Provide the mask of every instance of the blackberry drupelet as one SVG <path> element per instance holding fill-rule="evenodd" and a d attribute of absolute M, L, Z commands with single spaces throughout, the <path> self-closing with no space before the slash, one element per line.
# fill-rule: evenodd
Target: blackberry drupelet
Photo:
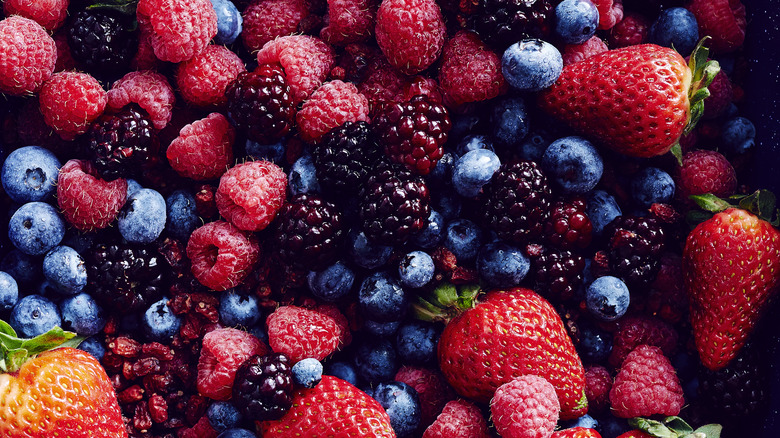
<path fill-rule="evenodd" d="M 497 233 L 500 238 L 517 244 L 536 243 L 543 239 L 544 224 L 550 216 L 552 193 L 547 179 L 534 161 L 518 161 L 502 165 L 488 184 L 484 187 L 479 199 L 482 209 L 482 217 L 485 225 Z"/>
<path fill-rule="evenodd" d="M 237 370 L 233 386 L 233 403 L 244 414 L 244 418 L 251 421 L 259 421 L 276 420 L 282 417 L 292 406 L 293 388 L 291 366 L 288 357 L 281 353 L 273 353 L 265 356 L 255 355 L 246 360 Z"/>
<path fill-rule="evenodd" d="M 357 193 L 367 177 L 371 168 L 375 167 L 381 158 L 382 154 L 371 125 L 362 121 L 348 122 L 329 131 L 313 149 L 313 156 L 319 183 L 326 188 L 342 194 L 352 195 Z"/>
<path fill-rule="evenodd" d="M 559 250 L 552 248 L 544 248 L 539 245 L 529 245 L 527 252 L 532 261 L 532 267 L 535 280 L 535 290 L 549 300 L 555 302 L 566 301 L 573 297 L 578 288 L 582 285 L 585 266 L 585 259 L 580 255 L 567 250 Z"/>
<path fill-rule="evenodd" d="M 293 124 L 295 115 L 295 108 L 289 86 L 281 66 L 274 64 L 263 64 L 251 72 L 242 72 L 231 84 L 226 91 L 228 116 L 234 121 L 238 129 L 246 134 L 249 139 L 262 144 L 274 143 L 288 133 Z"/>
<path fill-rule="evenodd" d="M 322 199 L 319 195 L 307 194 L 298 194 L 281 208 L 277 221 L 277 227 L 275 235 L 275 241 L 279 251 L 280 258 L 287 264 L 313 270 L 321 269 L 334 261 L 338 256 L 346 235 L 344 221 L 341 213 L 335 205 Z"/>
<path fill-rule="evenodd" d="M 74 59 L 84 70 L 99 79 L 114 79 L 122 75 L 130 69 L 130 64 L 138 48 L 138 34 L 135 22 L 135 13 L 127 15 L 115 10 L 107 9 L 87 9 L 78 12 L 73 18 L 67 30 L 68 44 Z"/>
<path fill-rule="evenodd" d="M 639 217 L 628 215 L 616 217 L 605 230 L 609 268 L 610 274 L 622 279 L 629 286 L 643 286 L 649 284 L 655 277 L 660 267 L 660 261 L 661 255 L 665 248 L 665 233 L 661 224 L 657 219 L 650 217 Z"/>
<path fill-rule="evenodd" d="M 556 248 L 566 250 L 584 249 L 590 244 L 592 235 L 592 225 L 586 213 L 586 204 L 584 199 L 580 197 L 576 197 L 568 201 L 558 201 L 554 204 L 549 218 L 545 225 L 544 233 L 549 243 Z"/>
<path fill-rule="evenodd" d="M 548 40 L 554 24 L 555 14 L 555 7 L 558 1 L 552 0 L 480 0 L 477 9 L 472 18 L 472 24 L 474 29 L 486 43 L 496 50 L 501 54 L 510 45 L 524 38 L 536 38 L 544 40 Z"/>
<path fill-rule="evenodd" d="M 131 104 L 114 114 L 104 114 L 91 125 L 85 137 L 91 160 L 103 179 L 108 180 L 131 177 L 140 176 L 145 165 L 155 158 L 159 149 L 159 141 L 152 121 L 146 112 L 135 104 Z"/>

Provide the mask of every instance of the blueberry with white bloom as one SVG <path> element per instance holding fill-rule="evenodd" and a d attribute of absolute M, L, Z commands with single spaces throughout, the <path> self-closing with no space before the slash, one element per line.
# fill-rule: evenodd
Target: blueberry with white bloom
<path fill-rule="evenodd" d="M 217 17 L 217 33 L 214 39 L 214 43 L 222 45 L 227 45 L 233 43 L 241 33 L 243 21 L 241 14 L 233 3 L 229 0 L 211 0 L 212 6 L 216 13 Z"/>
<path fill-rule="evenodd" d="M 596 6 L 590 0 L 564 0 L 555 8 L 555 34 L 559 36 L 566 44 L 582 44 L 592 37 L 595 33 L 599 22 L 599 12 Z"/>
<path fill-rule="evenodd" d="M 319 271 L 312 271 L 307 274 L 307 282 L 310 290 L 314 296 L 325 301 L 334 302 L 342 299 L 351 291 L 355 278 L 355 272 L 343 262 L 339 261 Z"/>
<path fill-rule="evenodd" d="M 666 172 L 658 168 L 652 167 L 647 167 L 639 172 L 632 178 L 631 185 L 631 193 L 635 201 L 642 207 L 648 207 L 654 203 L 669 203 L 675 194 L 675 183 L 672 177 Z"/>
<path fill-rule="evenodd" d="M 492 127 L 492 134 L 498 144 L 505 146 L 509 146 L 518 144 L 527 136 L 529 129 L 529 117 L 525 101 L 521 98 L 517 97 L 508 97 L 499 100 L 491 109 L 491 115 L 490 119 Z"/>
<path fill-rule="evenodd" d="M 499 168 L 501 163 L 499 158 L 495 153 L 487 149 L 477 149 L 466 153 L 455 162 L 452 178 L 452 183 L 456 192 L 462 196 L 467 197 L 474 197 L 478 195 L 482 188 L 492 177 Z"/>
<path fill-rule="evenodd" d="M 586 209 L 586 213 L 592 224 L 594 235 L 600 235 L 606 226 L 616 218 L 622 214 L 620 207 L 614 197 L 602 190 L 596 190 L 591 192 L 587 199 Z"/>
<path fill-rule="evenodd" d="M 49 282 L 61 293 L 65 295 L 73 295 L 83 290 L 87 283 L 87 275 L 86 266 L 83 258 L 74 249 L 67 246 L 57 246 L 46 254 L 43 261 L 43 267 L 44 275 Z"/>
<path fill-rule="evenodd" d="M 648 38 L 650 42 L 656 44 L 667 47 L 672 47 L 679 53 L 684 56 L 690 55 L 699 40 L 699 30 L 696 18 L 690 11 L 682 7 L 675 7 L 666 9 L 660 12 L 659 16 L 649 29 Z"/>
<path fill-rule="evenodd" d="M 433 260 L 428 253 L 421 251 L 413 251 L 405 255 L 400 262 L 398 270 L 401 283 L 405 286 L 413 288 L 420 288 L 429 282 L 433 277 L 435 271 Z"/>
<path fill-rule="evenodd" d="M 62 165 L 50 150 L 36 146 L 27 146 L 15 150 L 9 154 L 3 163 L 0 178 L 3 188 L 8 196 L 15 202 L 22 203 L 47 200 L 55 192 L 59 169 Z"/>
<path fill-rule="evenodd" d="M 553 45 L 539 39 L 524 39 L 506 49 L 502 58 L 502 73 L 510 86 L 520 91 L 539 91 L 552 85 L 559 77 L 563 69 L 562 55 Z"/>
<path fill-rule="evenodd" d="M 24 296 L 19 300 L 12 310 L 10 317 L 9 323 L 14 330 L 22 337 L 31 338 L 47 332 L 56 326 L 62 326 L 61 316 L 58 307 L 50 300 L 42 296 L 35 294 Z"/>
<path fill-rule="evenodd" d="M 307 388 L 314 388 L 321 380 L 323 372 L 323 366 L 320 361 L 314 358 L 306 358 L 296 363 L 291 369 L 293 382 L 297 385 Z"/>
<path fill-rule="evenodd" d="M 159 237 L 165 227 L 167 219 L 167 208 L 165 200 L 160 193 L 152 189 L 142 189 L 134 193 L 120 212 L 117 221 L 118 228 L 123 238 L 129 242 L 136 243 L 150 243 Z"/>
<path fill-rule="evenodd" d="M 11 217 L 8 228 L 8 237 L 16 248 L 30 256 L 43 255 L 61 242 L 65 234 L 65 223 L 53 205 L 42 202 L 30 202 L 21 206 Z"/>
<path fill-rule="evenodd" d="M 727 121 L 722 127 L 720 137 L 724 152 L 737 155 L 745 153 L 750 150 L 755 146 L 755 142 L 756 130 L 754 124 L 746 118 L 742 117 L 736 117 Z"/>
<path fill-rule="evenodd" d="M 541 164 L 548 177 L 559 185 L 565 193 L 574 194 L 583 194 L 592 190 L 597 184 L 601 178 L 604 167 L 602 159 L 595 147 L 587 140 L 582 137 L 571 136 L 556 140 L 548 146 L 543 155 Z"/>
<path fill-rule="evenodd" d="M 59 306 L 64 329 L 76 332 L 78 335 L 87 336 L 92 336 L 97 334 L 104 328 L 106 321 L 102 309 L 89 294 L 84 293 L 80 293 L 74 296 L 66 298 L 60 302 Z"/>
<path fill-rule="evenodd" d="M 624 315 L 628 309 L 630 301 L 630 297 L 628 288 L 622 280 L 612 276 L 604 276 L 597 279 L 588 286 L 586 293 L 586 306 L 589 312 L 596 318 L 602 321 L 613 321 L 618 319 Z"/>
<path fill-rule="evenodd" d="M 481 278 L 489 285 L 495 287 L 506 288 L 516 286 L 524 279 L 530 268 L 530 262 L 521 249 L 501 241 L 487 244 L 480 249 L 477 260 L 477 268 Z"/>

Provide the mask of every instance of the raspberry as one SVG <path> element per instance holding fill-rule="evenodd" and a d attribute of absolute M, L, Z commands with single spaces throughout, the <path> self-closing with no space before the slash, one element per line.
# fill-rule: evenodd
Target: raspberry
<path fill-rule="evenodd" d="M 56 63 L 54 70 L 56 72 L 71 70 L 76 70 L 76 63 L 72 56 L 70 47 L 69 47 L 67 34 L 64 32 L 58 32 L 53 37 L 56 47 L 57 56 Z"/>
<path fill-rule="evenodd" d="M 346 45 L 351 43 L 364 42 L 372 36 L 374 30 L 377 8 L 377 2 L 373 0 L 328 0 L 328 11 L 325 24 L 319 35 L 322 39 L 333 45 Z"/>
<path fill-rule="evenodd" d="M 457 399 L 447 403 L 438 417 L 423 433 L 422 438 L 488 438 L 490 435 L 486 421 L 479 408 L 470 402 L 461 399 Z"/>
<path fill-rule="evenodd" d="M 621 418 L 644 417 L 659 414 L 666 416 L 675 416 L 679 414 L 684 403 L 683 392 L 673 366 L 658 347 L 640 345 L 626 357 L 616 377 L 610 392 L 609 397 L 613 414 Z"/>
<path fill-rule="evenodd" d="M 155 56 L 161 60 L 176 63 L 188 60 L 204 50 L 208 43 L 217 33 L 217 16 L 210 0 L 139 0 L 137 7 L 137 17 L 140 26 L 151 30 L 151 41 Z"/>
<path fill-rule="evenodd" d="M 131 62 L 131 66 L 136 70 L 154 70 L 159 66 L 160 62 L 155 55 L 152 45 L 152 31 L 144 27 L 140 27 L 138 35 L 138 48 Z"/>
<path fill-rule="evenodd" d="M 287 36 L 296 33 L 300 22 L 310 14 L 306 4 L 306 0 L 253 0 L 242 14 L 243 22 L 241 35 L 244 45 L 251 53 L 262 49 L 265 44 L 279 37 Z"/>
<path fill-rule="evenodd" d="M 618 323 L 618 328 L 613 336 L 613 346 L 608 360 L 610 365 L 615 368 L 619 367 L 631 351 L 640 345 L 647 345 L 659 347 L 665 355 L 670 356 L 674 351 L 677 345 L 678 335 L 674 328 L 665 322 L 652 316 L 638 315 L 624 317 Z"/>
<path fill-rule="evenodd" d="M 455 393 L 447 383 L 443 375 L 439 372 L 424 368 L 404 366 L 395 375 L 394 380 L 405 383 L 414 388 L 419 397 L 421 409 L 421 427 L 426 427 L 434 422 L 445 406 L 449 402 L 455 399 Z"/>
<path fill-rule="evenodd" d="M 23 95 L 36 92 L 51 75 L 55 67 L 57 51 L 55 42 L 43 28 L 35 21 L 18 16 L 11 16 L 0 21 L 0 92 L 15 95 Z"/>
<path fill-rule="evenodd" d="M 284 202 L 287 180 L 285 173 L 276 165 L 267 161 L 257 161 L 240 164 L 230 169 L 222 175 L 216 195 L 216 203 L 220 213 L 224 217 L 237 228 L 248 231 L 258 231 L 264 229 L 275 217 Z"/>
<path fill-rule="evenodd" d="M 105 228 L 116 218 L 125 201 L 127 194 L 127 182 L 123 178 L 108 182 L 99 178 L 97 171 L 89 161 L 75 160 L 69 161 L 60 169 L 57 184 L 57 198 L 59 207 L 67 221 L 77 229 L 86 232 Z"/>
<path fill-rule="evenodd" d="M 445 43 L 442 54 L 442 59 L 438 79 L 446 103 L 457 106 L 463 103 L 481 101 L 491 99 L 502 93 L 506 87 L 505 81 L 501 69 L 501 59 L 482 42 L 477 34 L 469 31 L 460 31 Z"/>
<path fill-rule="evenodd" d="M 701 118 L 710 120 L 719 117 L 728 107 L 731 103 L 734 97 L 732 85 L 725 71 L 721 70 L 715 76 L 712 82 L 707 88 L 710 92 L 710 96 L 705 99 L 704 104 L 704 112 Z"/>
<path fill-rule="evenodd" d="M 39 96 L 40 108 L 46 122 L 51 127 L 65 140 L 73 140 L 77 136 L 86 132 L 93 121 L 103 113 L 107 103 L 107 94 L 98 81 L 88 74 L 75 72 L 61 72 L 53 75 L 43 84 Z"/>
<path fill-rule="evenodd" d="M 198 180 L 208 180 L 220 177 L 233 162 L 233 152 L 232 148 L 235 138 L 235 130 L 226 117 L 219 113 L 211 113 L 208 117 L 194 122 L 181 129 L 179 137 L 173 140 L 167 150 L 166 154 L 171 167 L 182 176 Z"/>
<path fill-rule="evenodd" d="M 297 104 L 307 99 L 322 83 L 326 79 L 328 74 L 335 64 L 335 56 L 332 48 L 325 42 L 317 38 L 305 35 L 292 35 L 278 38 L 266 44 L 257 54 L 258 64 L 267 64 L 280 63 L 283 68 L 292 92 L 293 101 Z"/>
<path fill-rule="evenodd" d="M 196 279 L 205 286 L 218 291 L 224 290 L 239 285 L 249 273 L 257 261 L 260 250 L 256 238 L 249 236 L 229 223 L 222 221 L 208 223 L 198 228 L 192 232 L 187 247 L 187 255 L 191 262 L 191 270 Z"/>
<path fill-rule="evenodd" d="M 210 45 L 201 53 L 190 59 L 179 64 L 176 75 L 176 84 L 181 95 L 186 102 L 198 107 L 220 106 L 226 103 L 225 93 L 228 87 L 245 68 L 243 63 L 237 55 L 223 46 Z"/>
<path fill-rule="evenodd" d="M 684 156 L 682 165 L 679 169 L 677 184 L 678 195 L 684 200 L 688 200 L 690 195 L 699 195 L 711 193 L 719 197 L 728 197 L 736 192 L 737 184 L 736 172 L 728 160 L 718 152 L 706 150 L 695 150 Z"/>
<path fill-rule="evenodd" d="M 254 355 L 264 355 L 268 353 L 267 347 L 254 336 L 247 332 L 231 328 L 221 328 L 208 332 L 203 338 L 202 346 L 197 368 L 197 389 L 201 394 L 216 400 L 228 400 L 231 396 L 232 388 L 237 369 L 245 360 Z"/>
<path fill-rule="evenodd" d="M 397 102 L 402 100 L 403 92 L 406 78 L 389 64 L 389 62 L 380 54 L 372 63 L 362 82 L 358 86 L 361 93 L 364 94 L 369 101 L 372 111 L 379 106 L 380 102 Z"/>
<path fill-rule="evenodd" d="M 564 66 L 578 62 L 590 57 L 609 50 L 607 46 L 602 39 L 596 36 L 594 36 L 582 44 L 573 44 L 565 46 L 562 55 Z"/>
<path fill-rule="evenodd" d="M 45 29 L 52 32 L 58 29 L 64 22 L 67 16 L 67 11 L 69 0 L 37 0 L 33 1 L 25 0 L 5 0 L 3 6 L 3 10 L 6 16 L 17 15 L 34 20 L 38 23 Z"/>
<path fill-rule="evenodd" d="M 435 0 L 383 0 L 377 13 L 376 24 L 376 42 L 391 64 L 403 73 L 409 75 L 418 73 L 429 67 L 438 57 L 442 49 L 446 35 L 446 29 L 441 11 Z"/>
<path fill-rule="evenodd" d="M 593 0 L 592 2 L 595 4 L 599 12 L 599 22 L 598 29 L 605 30 L 610 29 L 623 19 L 624 12 L 622 0 Z"/>
<path fill-rule="evenodd" d="M 366 97 L 359 93 L 355 85 L 338 80 L 333 80 L 323 85 L 313 93 L 309 99 L 304 103 L 296 117 L 302 139 L 309 142 L 316 142 L 330 130 L 347 122 L 367 121 L 369 109 Z"/>
<path fill-rule="evenodd" d="M 650 24 L 651 24 L 645 16 L 634 12 L 628 12 L 623 19 L 612 28 L 608 36 L 608 42 L 612 48 L 619 48 L 646 43 L 648 40 L 648 35 Z"/>
<path fill-rule="evenodd" d="M 190 428 L 182 427 L 176 431 L 176 438 L 217 438 L 219 434 L 211 425 L 206 415 L 202 415 L 200 419 Z"/>
<path fill-rule="evenodd" d="M 740 0 L 693 0 L 686 6 L 696 18 L 700 35 L 707 35 L 712 37 L 709 43 L 713 52 L 720 53 L 732 52 L 741 47 L 745 39 L 746 19 L 745 7 Z"/>
<path fill-rule="evenodd" d="M 118 110 L 130 103 L 136 103 L 150 115 L 156 129 L 162 130 L 172 118 L 172 109 L 175 99 L 174 92 L 164 75 L 153 71 L 135 71 L 127 74 L 122 78 L 114 83 L 112 87 L 108 92 L 108 107 Z"/>
<path fill-rule="evenodd" d="M 546 438 L 551 435 L 559 418 L 560 404 L 554 388 L 551 383 L 541 377 L 533 375 L 523 375 L 500 386 L 496 391 L 490 403 L 491 414 L 496 430 L 504 438 Z"/>
<path fill-rule="evenodd" d="M 335 306 L 329 305 L 322 305 L 314 309 L 310 309 L 294 306 L 283 306 L 278 308 L 267 318 L 266 322 L 268 329 L 269 344 L 274 352 L 282 353 L 288 356 L 292 364 L 306 358 L 314 358 L 322 360 L 351 341 L 351 335 L 346 317 L 341 314 Z"/>
<path fill-rule="evenodd" d="M 585 368 L 585 392 L 588 403 L 588 411 L 594 414 L 603 413 L 609 405 L 609 394 L 612 384 L 612 378 L 609 372 L 605 367 L 598 365 L 592 365 Z"/>

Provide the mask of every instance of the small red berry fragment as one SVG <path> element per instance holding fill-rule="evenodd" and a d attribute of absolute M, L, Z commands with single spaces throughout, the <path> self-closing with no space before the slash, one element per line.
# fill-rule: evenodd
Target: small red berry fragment
<path fill-rule="evenodd" d="M 206 224 L 194 230 L 190 237 L 187 247 L 187 255 L 191 262 L 191 270 L 196 279 L 205 286 L 214 290 L 221 291 L 237 286 L 244 280 L 258 260 L 260 250 L 257 240 L 224 221 L 218 221 Z"/>
<path fill-rule="evenodd" d="M 347 122 L 367 121 L 369 109 L 367 98 L 358 92 L 355 84 L 334 80 L 323 85 L 313 93 L 309 99 L 304 103 L 296 117 L 302 139 L 308 142 L 315 142 L 332 129 Z"/>
<path fill-rule="evenodd" d="M 240 164 L 230 169 L 222 175 L 216 195 L 216 203 L 220 213 L 224 217 L 232 224 L 239 229 L 249 231 L 259 231 L 265 229 L 276 216 L 285 199 L 287 180 L 285 173 L 276 164 L 266 161 L 257 161 Z"/>
<path fill-rule="evenodd" d="M 162 130 L 172 118 L 172 109 L 175 99 L 174 91 L 163 74 L 152 71 L 135 71 L 127 74 L 122 78 L 114 83 L 112 87 L 108 92 L 108 106 L 116 110 L 120 109 L 130 103 L 136 103 L 148 113 L 153 122 L 156 129 Z"/>
<path fill-rule="evenodd" d="M 377 13 L 376 24 L 376 42 L 391 64 L 404 74 L 410 75 L 418 73 L 429 67 L 438 58 L 443 46 L 446 35 L 446 28 L 440 8 L 434 0 L 383 0 Z"/>
<path fill-rule="evenodd" d="M 40 109 L 48 126 L 52 127 L 64 140 L 73 140 L 77 136 L 86 132 L 92 122 L 103 113 L 107 103 L 107 94 L 98 81 L 89 74 L 76 72 L 61 72 L 53 75 L 45 82 L 39 94 Z"/>
<path fill-rule="evenodd" d="M 27 0 L 4 0 L 3 9 L 6 16 L 17 15 L 34 20 L 47 30 L 52 32 L 58 29 L 64 22 L 67 16 L 67 11 L 69 0 L 37 0 L 33 1 Z"/>
<path fill-rule="evenodd" d="M 109 182 L 99 178 L 99 174 L 90 161 L 74 160 L 69 161 L 60 169 L 57 184 L 57 198 L 59 207 L 67 222 L 79 230 L 86 232 L 106 228 L 117 216 L 126 199 L 127 193 L 127 181 L 121 178 Z"/>
<path fill-rule="evenodd" d="M 139 0 L 137 7 L 137 16 L 139 25 L 150 30 L 151 43 L 156 57 L 163 61 L 178 63 L 190 59 L 205 49 L 209 42 L 217 33 L 217 16 L 210 0 Z"/>
<path fill-rule="evenodd" d="M 225 105 L 226 100 L 225 91 L 231 82 L 235 80 L 238 74 L 246 70 L 242 61 L 235 53 L 223 46 L 210 45 L 203 52 L 189 60 L 179 64 L 176 76 L 176 84 L 181 95 L 185 101 L 195 106 L 204 107 Z"/>
<path fill-rule="evenodd" d="M 609 406 L 609 393 L 612 386 L 612 378 L 609 372 L 605 367 L 598 365 L 592 365 L 585 368 L 585 392 L 588 403 L 589 412 L 593 414 L 604 413 Z"/>
<path fill-rule="evenodd" d="M 550 382 L 541 377 L 533 375 L 524 375 L 500 386 L 496 391 L 490 403 L 491 414 L 496 429 L 503 438 L 548 438 L 554 430 L 559 418 L 560 406 L 555 389 Z"/>
<path fill-rule="evenodd" d="M 229 168 L 233 161 L 233 145 L 235 138 L 235 130 L 226 117 L 219 113 L 211 113 L 208 117 L 194 122 L 181 129 L 179 137 L 173 140 L 166 152 L 171 167 L 182 176 L 198 180 L 206 180 L 218 178 Z"/>
<path fill-rule="evenodd" d="M 624 361 L 616 377 L 609 396 L 613 414 L 620 418 L 645 417 L 658 414 L 666 416 L 675 416 L 679 414 L 684 402 L 683 393 L 679 380 L 671 363 L 663 354 L 660 348 L 646 345 L 641 345 L 629 354 Z"/>
<path fill-rule="evenodd" d="M 23 95 L 35 92 L 41 87 L 44 81 L 50 77 L 55 68 L 57 52 L 56 45 L 51 36 L 35 21 L 19 16 L 11 16 L 0 21 L 0 92 L 15 95 Z"/>
<path fill-rule="evenodd" d="M 215 400 L 229 400 L 231 396 L 233 383 L 237 369 L 245 360 L 254 355 L 264 355 L 269 353 L 268 349 L 263 343 L 250 333 L 232 328 L 221 328 L 209 332 L 204 336 L 197 368 L 197 386 L 199 393 Z"/>
<path fill-rule="evenodd" d="M 346 317 L 342 315 L 336 307 L 331 305 L 323 305 L 313 310 L 295 306 L 286 306 L 280 307 L 269 316 L 266 321 L 268 328 L 269 344 L 274 352 L 286 354 L 289 358 L 292 364 L 306 358 L 324 359 L 337 350 L 351 342 L 351 334 Z"/>
<path fill-rule="evenodd" d="M 478 407 L 472 403 L 462 399 L 459 399 L 448 402 L 445 406 L 434 422 L 423 433 L 422 438 L 487 438 L 491 436 L 485 419 L 482 413 Z"/>
<path fill-rule="evenodd" d="M 479 38 L 477 34 L 469 31 L 460 31 L 447 41 L 443 48 L 441 65 L 438 78 L 441 89 L 447 103 L 454 106 L 469 102 L 483 101 L 496 97 L 506 89 L 506 85 L 501 69 L 501 58 L 487 47 Z"/>
<path fill-rule="evenodd" d="M 305 0 L 253 0 L 242 14 L 243 21 L 241 35 L 244 45 L 251 53 L 262 49 L 265 44 L 279 37 L 291 35 L 297 32 L 300 22 L 310 14 Z"/>
<path fill-rule="evenodd" d="M 613 48 L 619 48 L 646 43 L 648 40 L 648 35 L 650 24 L 647 18 L 643 15 L 634 12 L 630 12 L 625 15 L 624 19 L 615 25 L 610 31 L 608 38 L 609 45 Z"/>
<path fill-rule="evenodd" d="M 373 35 L 378 3 L 373 0 L 328 0 L 328 13 L 325 25 L 319 34 L 322 39 L 333 45 L 343 45 L 366 41 Z"/>
<path fill-rule="evenodd" d="M 573 44 L 565 46 L 562 55 L 564 66 L 581 61 L 587 58 L 609 50 L 607 46 L 602 39 L 597 36 L 593 36 L 583 44 Z"/>
<path fill-rule="evenodd" d="M 595 4 L 599 12 L 599 22 L 598 29 L 605 30 L 610 29 L 623 19 L 624 11 L 622 0 L 593 0 L 592 2 Z"/>
<path fill-rule="evenodd" d="M 746 25 L 746 9 L 740 0 L 692 0 L 686 7 L 696 18 L 700 36 L 711 36 L 710 46 L 714 53 L 724 53 L 733 52 L 744 44 Z"/>
<path fill-rule="evenodd" d="M 335 64 L 335 55 L 332 47 L 320 39 L 305 35 L 293 35 L 278 38 L 266 44 L 257 54 L 258 64 L 279 64 L 283 67 L 287 81 L 291 89 L 294 102 L 297 104 L 305 100 L 321 85 Z"/>

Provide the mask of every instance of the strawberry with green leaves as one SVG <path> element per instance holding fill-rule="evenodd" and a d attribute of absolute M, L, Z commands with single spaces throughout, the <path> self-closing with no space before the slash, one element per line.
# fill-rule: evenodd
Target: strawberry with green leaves
<path fill-rule="evenodd" d="M 557 431 L 552 434 L 550 438 L 602 438 L 601 434 L 597 431 L 595 429 L 582 427 L 575 427 L 573 428 L 565 429 Z"/>

